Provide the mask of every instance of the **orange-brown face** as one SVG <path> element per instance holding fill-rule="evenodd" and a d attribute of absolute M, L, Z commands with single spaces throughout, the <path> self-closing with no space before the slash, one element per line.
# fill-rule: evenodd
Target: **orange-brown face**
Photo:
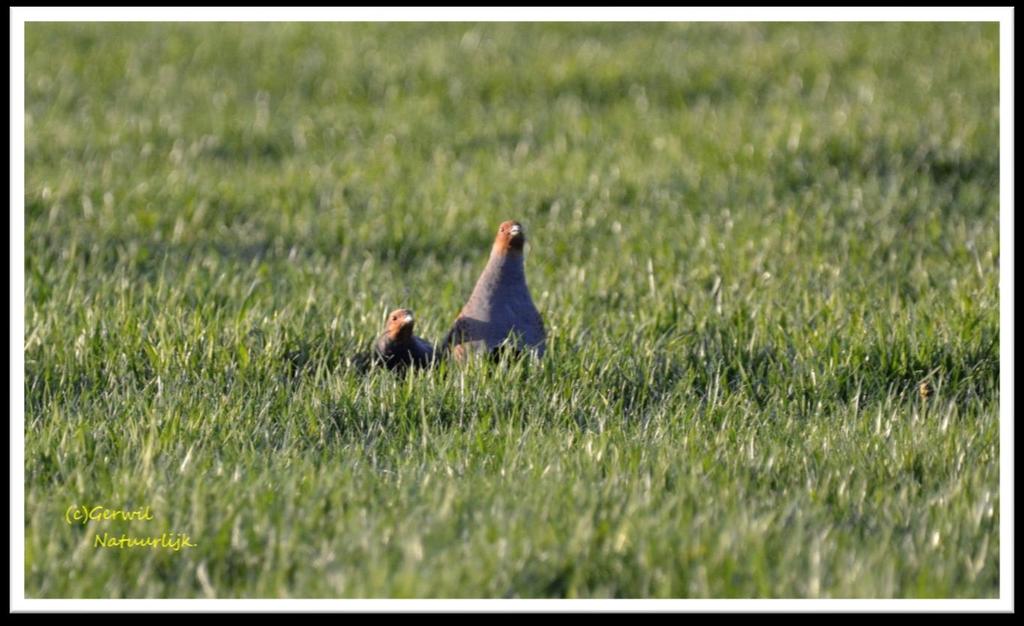
<path fill-rule="evenodd" d="M 387 335 L 392 339 L 406 339 L 412 335 L 414 324 L 414 319 L 411 311 L 407 309 L 396 309 L 389 314 L 386 329 Z"/>
<path fill-rule="evenodd" d="M 522 251 L 526 241 L 525 230 L 519 222 L 511 220 L 502 223 L 499 228 L 496 239 L 496 245 L 503 249 L 508 249 Z"/>

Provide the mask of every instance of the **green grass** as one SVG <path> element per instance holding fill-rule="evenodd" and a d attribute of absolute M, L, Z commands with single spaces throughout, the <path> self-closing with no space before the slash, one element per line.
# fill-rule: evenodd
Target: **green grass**
<path fill-rule="evenodd" d="M 999 583 L 998 28 L 995 24 L 681 25 L 36 24 L 26 26 L 25 359 L 25 572 L 27 597 L 996 597 Z M 527 275 L 551 338 L 542 363 L 477 364 L 397 378 L 382 371 L 360 378 L 345 361 L 380 332 L 386 311 L 404 305 L 417 311 L 419 335 L 439 339 L 471 289 L 499 222 L 514 217 L 528 228 Z M 93 548 L 96 532 L 142 534 L 186 531 L 198 547 L 178 552 Z M 73 504 L 152 508 L 156 520 L 68 526 L 64 511 Z M 924 379 L 935 392 L 924 400 L 917 391 Z"/>

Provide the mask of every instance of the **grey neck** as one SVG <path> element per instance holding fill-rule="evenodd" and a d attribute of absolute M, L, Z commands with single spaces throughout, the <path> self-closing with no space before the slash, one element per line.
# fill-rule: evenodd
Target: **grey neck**
<path fill-rule="evenodd" d="M 488 263 L 487 272 L 490 276 L 490 281 L 497 285 L 501 285 L 525 283 L 524 257 L 521 251 L 513 251 L 505 252 L 493 251 Z"/>

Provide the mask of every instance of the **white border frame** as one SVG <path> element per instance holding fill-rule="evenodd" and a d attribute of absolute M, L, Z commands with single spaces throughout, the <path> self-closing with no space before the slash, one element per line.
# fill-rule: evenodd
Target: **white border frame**
<path fill-rule="evenodd" d="M 355 611 L 435 612 L 446 611 L 707 611 L 760 612 L 764 611 L 835 612 L 879 611 L 894 612 L 1013 612 L 1014 468 L 1014 376 L 1013 343 L 1014 288 L 1013 209 L 1014 50 L 1013 7 L 781 8 L 745 7 L 719 8 L 479 8 L 475 7 L 319 8 L 98 8 L 10 8 L 11 80 L 11 200 L 10 227 L 11 465 L 10 480 L 11 612 L 111 611 L 212 611 L 216 612 Z M 434 600 L 56 600 L 26 599 L 24 595 L 24 164 L 24 28 L 26 22 L 39 21 L 235 21 L 258 22 L 286 21 L 489 22 L 512 21 L 719 21 L 859 21 L 972 22 L 1000 22 L 1000 386 L 1000 598 L 988 600 Z"/>

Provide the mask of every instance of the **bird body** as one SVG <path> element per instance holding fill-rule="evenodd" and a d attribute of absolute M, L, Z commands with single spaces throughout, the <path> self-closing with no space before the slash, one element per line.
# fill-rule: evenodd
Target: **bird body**
<path fill-rule="evenodd" d="M 532 299 L 526 282 L 523 253 L 525 234 L 520 224 L 510 221 L 502 223 L 491 251 L 491 255 L 470 296 L 442 344 L 442 350 L 451 352 L 455 359 L 461 361 L 474 353 L 490 353 L 507 344 L 516 350 L 529 349 L 539 356 L 544 356 L 546 337 L 543 321 Z"/>

